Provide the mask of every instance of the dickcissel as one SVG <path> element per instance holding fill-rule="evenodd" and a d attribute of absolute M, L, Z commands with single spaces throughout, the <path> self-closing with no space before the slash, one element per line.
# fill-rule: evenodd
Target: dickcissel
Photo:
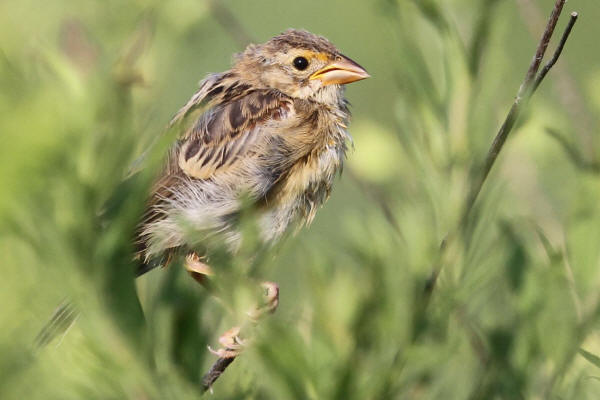
<path fill-rule="evenodd" d="M 196 239 L 219 233 L 231 252 L 235 252 L 243 238 L 236 225 L 244 198 L 249 198 L 256 206 L 257 224 L 261 240 L 266 243 L 273 243 L 292 225 L 301 226 L 311 223 L 318 208 L 329 197 L 335 177 L 341 170 L 350 137 L 347 130 L 350 115 L 343 85 L 370 77 L 365 69 L 343 54 L 328 40 L 303 30 L 290 29 L 260 45 L 251 45 L 234 57 L 233 67 L 229 71 L 209 75 L 202 81 L 198 90 L 172 120 L 171 126 L 180 129 L 181 135 L 169 151 L 164 169 L 153 187 L 148 206 L 137 235 L 138 254 L 141 264 L 138 275 L 158 266 L 168 264 L 176 253 L 186 255 L 186 268 L 197 276 L 211 273 L 205 256 L 189 243 L 189 231 L 194 232 Z"/>

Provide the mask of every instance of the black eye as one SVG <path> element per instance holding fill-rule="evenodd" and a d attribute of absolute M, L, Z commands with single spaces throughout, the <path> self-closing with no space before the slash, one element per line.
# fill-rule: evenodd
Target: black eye
<path fill-rule="evenodd" d="M 308 67 L 309 63 L 307 59 L 303 57 L 297 57 L 293 60 L 293 64 L 296 69 L 301 70 L 301 71 L 306 69 Z"/>

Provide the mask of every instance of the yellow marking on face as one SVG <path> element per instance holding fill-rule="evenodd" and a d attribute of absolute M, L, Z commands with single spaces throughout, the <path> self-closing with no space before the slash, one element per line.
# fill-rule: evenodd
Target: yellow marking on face
<path fill-rule="evenodd" d="M 297 53 L 293 56 L 292 60 L 295 58 L 300 56 L 305 58 L 310 61 L 309 62 L 315 59 L 325 62 L 329 62 L 329 57 L 326 53 L 310 51 L 311 50 L 304 50 L 298 53 Z"/>
<path fill-rule="evenodd" d="M 322 61 L 328 61 L 329 59 L 328 55 L 324 53 L 314 53 L 314 56 L 318 59 Z"/>

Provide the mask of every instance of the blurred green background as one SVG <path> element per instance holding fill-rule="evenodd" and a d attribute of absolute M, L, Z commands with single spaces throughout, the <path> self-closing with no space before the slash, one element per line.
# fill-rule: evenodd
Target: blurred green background
<path fill-rule="evenodd" d="M 440 280 L 427 304 L 421 292 L 432 267 L 439 263 L 439 242 L 456 227 L 466 194 L 527 70 L 554 0 L 348 0 L 291 2 L 270 0 L 208 2 L 200 0 L 13 1 L 0 1 L 0 265 L 0 399 L 198 399 L 201 377 L 215 359 L 206 349 L 249 308 L 251 288 L 262 279 L 279 282 L 281 295 L 279 311 L 256 328 L 251 345 L 215 384 L 213 399 L 598 399 L 600 395 L 600 245 L 600 147 L 598 136 L 600 97 L 599 7 L 597 0 L 569 0 L 549 50 L 553 50 L 571 11 L 580 11 L 580 18 L 557 66 L 551 71 L 507 143 L 484 188 L 464 232 L 444 256 Z M 292 26 L 324 35 L 369 71 L 373 78 L 347 87 L 354 115 L 351 127 L 355 148 L 331 198 L 310 228 L 278 245 L 269 255 L 250 261 L 251 248 L 217 263 L 221 302 L 186 276 L 180 265 L 133 280 L 130 240 L 149 184 L 169 141 L 160 135 L 173 113 L 189 99 L 203 75 L 228 69 L 232 54 L 242 50 L 247 40 L 264 41 Z M 53 319 L 58 336 L 40 348 L 38 334 L 65 300 L 78 311 Z M 133 161 L 151 147 L 138 180 L 121 185 Z M 70 315 L 77 320 L 63 335 Z"/>

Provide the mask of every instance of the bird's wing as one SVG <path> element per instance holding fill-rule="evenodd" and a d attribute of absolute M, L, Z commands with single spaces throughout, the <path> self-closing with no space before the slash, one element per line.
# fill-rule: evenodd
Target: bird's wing
<path fill-rule="evenodd" d="M 239 168 L 242 160 L 248 156 L 260 135 L 265 133 L 264 126 L 271 121 L 285 118 L 292 106 L 291 100 L 280 92 L 266 89 L 251 89 L 245 85 L 225 84 L 223 79 L 209 77 L 210 81 L 205 81 L 200 89 L 184 107 L 174 116 L 171 125 L 177 125 L 182 133 L 169 155 L 166 167 L 154 186 L 138 232 L 137 243 L 138 253 L 143 260 L 148 238 L 143 236 L 144 226 L 164 218 L 164 213 L 156 211 L 174 194 L 173 189 L 181 183 L 182 178 L 202 180 L 209 179 L 218 173 Z M 140 272 L 152 267 L 142 265 Z M 201 115 L 192 115 L 203 109 Z M 170 253 L 170 249 L 165 249 L 166 253 Z"/>
<path fill-rule="evenodd" d="M 186 130 L 178 145 L 177 165 L 187 176 L 197 179 L 207 179 L 217 172 L 235 167 L 237 163 L 251 148 L 257 137 L 263 130 L 261 126 L 270 120 L 283 118 L 291 106 L 291 102 L 279 92 L 268 90 L 252 90 L 236 99 L 218 105 L 209 109 Z"/>

